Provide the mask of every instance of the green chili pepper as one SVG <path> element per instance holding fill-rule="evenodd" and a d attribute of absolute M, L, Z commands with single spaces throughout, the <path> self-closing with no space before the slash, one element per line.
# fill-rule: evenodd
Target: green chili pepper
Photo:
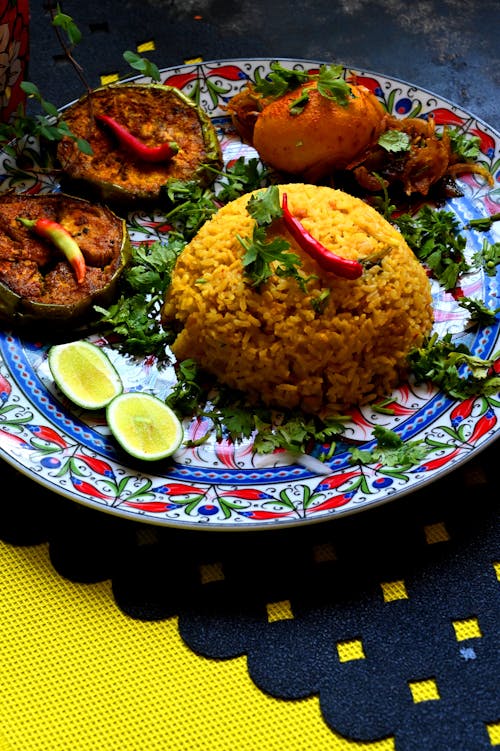
<path fill-rule="evenodd" d="M 68 230 L 56 221 L 43 217 L 33 220 L 22 217 L 17 217 L 17 220 L 26 227 L 33 230 L 37 235 L 44 239 L 48 240 L 58 249 L 62 252 L 71 265 L 74 270 L 78 284 L 81 284 L 84 280 L 86 272 L 86 266 L 85 259 L 79 246 Z"/>

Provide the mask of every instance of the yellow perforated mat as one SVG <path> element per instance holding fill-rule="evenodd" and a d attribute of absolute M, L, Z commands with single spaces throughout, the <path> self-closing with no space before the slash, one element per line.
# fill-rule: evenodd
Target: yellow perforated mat
<path fill-rule="evenodd" d="M 0 751 L 235 751 L 283 751 L 351 751 L 355 749 L 386 751 L 395 749 L 392 739 L 371 743 L 356 743 L 338 736 L 323 722 L 317 698 L 286 702 L 269 697 L 254 686 L 247 673 L 245 657 L 224 661 L 208 660 L 193 653 L 180 639 L 176 617 L 156 622 L 137 621 L 124 615 L 114 604 L 108 581 L 96 584 L 75 584 L 58 575 L 51 566 L 46 545 L 19 548 L 0 542 Z"/>

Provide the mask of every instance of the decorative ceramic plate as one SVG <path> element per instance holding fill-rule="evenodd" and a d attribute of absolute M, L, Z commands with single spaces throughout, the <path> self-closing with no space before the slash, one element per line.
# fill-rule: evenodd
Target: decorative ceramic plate
<path fill-rule="evenodd" d="M 187 528 L 228 530 L 273 528 L 310 523 L 359 512 L 417 490 L 465 462 L 499 436 L 500 397 L 479 397 L 457 402 L 432 387 L 405 383 L 386 399 L 386 414 L 369 407 L 353 410 L 342 439 L 331 452 L 329 446 L 317 446 L 312 456 L 295 457 L 281 451 L 268 456 L 254 453 L 251 442 L 209 441 L 194 449 L 181 448 L 171 459 L 140 465 L 121 452 L 110 435 L 103 413 L 86 413 L 69 404 L 54 387 L 46 362 L 50 340 L 28 341 L 6 330 L 0 333 L 0 456 L 28 477 L 59 494 L 88 506 L 142 522 Z M 480 139 L 481 161 L 495 177 L 495 188 L 490 188 L 480 176 L 466 175 L 459 181 L 464 196 L 450 200 L 445 207 L 458 217 L 467 239 L 467 258 L 481 249 L 483 242 L 499 242 L 500 222 L 488 232 L 466 230 L 467 221 L 500 211 L 500 134 L 458 106 L 407 83 L 370 72 L 346 70 L 377 95 L 389 112 L 398 116 L 424 117 L 432 113 L 438 125 L 460 126 Z M 162 81 L 187 93 L 209 113 L 219 133 L 226 165 L 241 155 L 257 155 L 236 136 L 222 106 L 258 73 L 263 77 L 269 72 L 271 59 L 211 61 L 162 70 Z M 499 323 L 466 332 L 467 314 L 451 295 L 436 287 L 434 291 L 435 327 L 440 336 L 449 331 L 464 341 L 474 355 L 489 359 L 499 348 Z M 374 447 L 373 429 L 379 425 L 397 432 L 404 441 L 421 441 L 430 449 L 423 460 L 414 465 L 385 466 L 383 462 L 351 463 L 350 445 L 369 450 Z M 92 339 L 104 347 L 120 371 L 126 390 L 141 389 L 165 398 L 174 381 L 173 368 L 159 371 L 150 359 L 136 361 L 123 357 L 107 341 Z M 12 189 L 34 193 L 59 190 L 55 176 L 38 177 L 18 167 L 11 156 L 0 155 L 0 191 Z M 499 308 L 499 279 L 475 270 L 462 281 L 463 294 L 481 299 L 492 309 Z M 164 239 L 163 217 L 133 211 L 127 221 L 134 244 Z M 302 60 L 282 60 L 283 65 L 316 71 L 321 63 Z M 186 437 L 195 438 L 201 427 L 195 420 L 185 422 Z M 33 144 L 32 157 L 36 164 L 37 152 Z"/>

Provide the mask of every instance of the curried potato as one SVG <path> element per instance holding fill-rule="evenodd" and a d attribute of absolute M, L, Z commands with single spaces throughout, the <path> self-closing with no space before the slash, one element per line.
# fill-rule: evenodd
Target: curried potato
<path fill-rule="evenodd" d="M 351 96 L 345 106 L 318 93 L 316 82 L 312 82 L 286 93 L 265 106 L 256 118 L 253 130 L 252 141 L 262 160 L 278 171 L 300 176 L 309 182 L 316 182 L 336 169 L 343 169 L 367 151 L 376 141 L 383 128 L 384 111 L 378 100 L 369 90 L 362 86 L 351 85 Z M 307 104 L 297 114 L 293 114 L 293 105 L 305 92 L 308 97 Z"/>
<path fill-rule="evenodd" d="M 210 184 L 215 177 L 204 165 L 220 167 L 222 163 L 220 147 L 215 129 L 210 119 L 192 100 L 175 88 L 158 84 L 132 84 L 111 85 L 94 90 L 80 99 L 65 111 L 63 119 L 73 134 L 88 141 L 93 151 L 92 155 L 82 154 L 74 140 L 68 137 L 59 142 L 57 154 L 63 170 L 72 188 L 85 189 L 101 200 L 127 204 L 158 201 L 167 179 L 196 180 L 203 184 Z M 174 141 L 180 150 L 173 157 L 160 162 L 144 161 L 123 145 L 110 130 L 95 120 L 99 114 L 110 117 L 148 148 Z"/>

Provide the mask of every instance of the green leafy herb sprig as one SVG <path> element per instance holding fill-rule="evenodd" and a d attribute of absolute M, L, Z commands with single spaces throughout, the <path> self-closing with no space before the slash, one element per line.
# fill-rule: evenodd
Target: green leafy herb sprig
<path fill-rule="evenodd" d="M 458 128 L 452 128 L 447 131 L 449 136 L 451 149 L 458 161 L 475 161 L 480 155 L 480 138 L 465 132 Z"/>
<path fill-rule="evenodd" d="M 194 180 L 184 180 L 169 179 L 162 189 L 162 197 L 164 201 L 165 209 L 164 219 L 166 223 L 172 225 L 176 234 L 186 240 L 191 240 L 201 227 L 219 208 L 212 190 L 204 187 L 198 182 Z"/>
<path fill-rule="evenodd" d="M 426 339 L 421 347 L 412 349 L 409 353 L 407 359 L 412 372 L 417 382 L 431 382 L 447 394 L 456 399 L 465 399 L 472 396 L 488 396 L 496 394 L 500 389 L 500 376 L 495 372 L 494 367 L 495 360 L 499 358 L 500 353 L 495 353 L 490 359 L 483 359 L 473 355 L 467 346 L 463 343 L 454 343 L 450 332 L 440 339 L 435 333 Z"/>
<path fill-rule="evenodd" d="M 244 249 L 243 264 L 245 273 L 251 281 L 252 286 L 258 287 L 265 283 L 274 273 L 278 276 L 294 278 L 303 290 L 308 279 L 299 273 L 301 262 L 299 255 L 290 252 L 290 243 L 283 238 L 279 237 L 269 240 L 267 232 L 273 221 L 280 219 L 283 213 L 281 208 L 279 190 L 277 186 L 270 187 L 251 197 L 247 205 L 248 211 L 255 221 L 251 238 L 243 238 L 237 235 L 239 241 Z"/>
<path fill-rule="evenodd" d="M 443 210 L 433 210 L 426 203 L 415 217 L 405 213 L 392 220 L 394 224 L 398 226 L 408 244 L 420 261 L 426 265 L 445 290 L 453 290 L 457 285 L 459 276 L 472 268 L 464 256 L 466 240 L 460 231 L 460 226 L 456 217 L 451 211 Z"/>
<path fill-rule="evenodd" d="M 410 150 L 411 142 L 410 136 L 406 132 L 395 129 L 390 129 L 381 134 L 378 139 L 378 144 L 383 147 L 386 151 L 396 153 L 406 152 Z"/>
<path fill-rule="evenodd" d="M 23 81 L 20 86 L 30 100 L 38 103 L 40 111 L 34 114 L 28 114 L 24 104 L 19 105 L 16 113 L 9 123 L 0 124 L 0 146 L 9 154 L 18 158 L 22 153 L 25 138 L 34 137 L 50 143 L 58 142 L 66 137 L 73 139 L 81 151 L 86 154 L 91 154 L 92 150 L 88 142 L 84 139 L 75 136 L 63 120 L 61 113 L 56 106 L 44 98 L 36 84 L 29 81 Z M 85 88 L 90 92 L 90 87 L 86 81 L 81 67 L 74 58 L 73 51 L 75 47 L 81 40 L 82 36 L 78 27 L 70 16 L 61 12 L 58 4 L 51 14 L 51 22 L 65 55 L 76 71 Z"/>
<path fill-rule="evenodd" d="M 167 404 L 179 414 L 186 416 L 206 417 L 212 425 L 203 436 L 186 444 L 192 447 L 206 442 L 213 434 L 218 442 L 226 438 L 236 443 L 253 435 L 253 446 L 258 453 L 265 454 L 281 449 L 298 454 L 309 452 L 312 446 L 318 443 L 330 443 L 344 431 L 343 417 L 322 420 L 315 416 L 307 416 L 299 411 L 279 412 L 263 407 L 249 408 L 244 394 L 216 383 L 213 377 L 203 372 L 194 360 L 188 359 L 177 364 L 177 382 L 167 398 Z"/>
<path fill-rule="evenodd" d="M 461 297 L 458 301 L 459 306 L 464 308 L 469 313 L 471 324 L 480 326 L 489 325 L 493 323 L 497 315 L 500 311 L 500 307 L 493 309 L 489 308 L 483 301 L 467 297 Z"/>
<path fill-rule="evenodd" d="M 296 89 L 303 84 L 316 81 L 318 91 L 322 96 L 343 106 L 347 105 L 352 95 L 351 87 L 343 78 L 343 67 L 339 65 L 321 65 L 318 73 L 310 73 L 296 69 L 291 70 L 284 67 L 277 61 L 270 64 L 270 72 L 266 78 L 256 75 L 254 87 L 255 91 L 267 98 L 278 98 L 288 92 Z M 296 115 L 302 112 L 308 101 L 307 90 L 300 97 L 291 104 L 291 113 Z"/>
<path fill-rule="evenodd" d="M 274 423 L 270 420 L 263 420 L 257 412 L 255 419 L 256 433 L 254 437 L 254 445 L 257 453 L 271 453 L 276 450 L 283 449 L 295 454 L 309 453 L 314 445 L 325 443 L 331 444 L 330 450 L 332 454 L 335 447 L 335 439 L 344 432 L 345 428 L 341 417 L 323 421 L 314 416 L 309 416 L 299 413 L 291 413 L 284 419 Z"/>
<path fill-rule="evenodd" d="M 224 170 L 218 170 L 212 166 L 207 166 L 207 170 L 215 174 L 218 178 L 218 182 L 214 190 L 218 202 L 222 203 L 226 203 L 235 199 L 242 195 L 264 187 L 266 181 L 270 175 L 270 170 L 262 164 L 260 159 L 253 157 L 248 160 L 241 156 Z"/>
<path fill-rule="evenodd" d="M 131 68 L 142 73 L 145 77 L 149 77 L 154 82 L 160 82 L 161 78 L 159 70 L 155 63 L 133 51 L 128 50 L 123 53 L 124 60 L 129 64 Z"/>
<path fill-rule="evenodd" d="M 247 162 L 241 157 L 225 170 L 217 170 L 210 166 L 203 165 L 201 169 L 206 169 L 217 175 L 218 183 L 216 187 L 203 187 L 197 180 L 184 180 L 169 179 L 162 189 L 162 195 L 164 202 L 165 212 L 164 216 L 165 222 L 173 225 L 175 232 L 187 240 L 191 239 L 205 222 L 219 209 L 222 204 L 235 199 L 241 195 L 261 187 L 267 175 L 267 170 L 260 165 L 260 160 L 253 158 Z"/>
<path fill-rule="evenodd" d="M 190 416 L 196 414 L 200 409 L 202 404 L 207 400 L 208 396 L 205 390 L 200 377 L 200 368 L 195 360 L 191 358 L 178 362 L 176 366 L 177 374 L 177 379 L 173 388 L 166 399 L 166 403 L 179 414 L 186 416 Z"/>
<path fill-rule="evenodd" d="M 408 467 L 413 466 L 422 460 L 432 449 L 419 439 L 414 441 L 405 441 L 394 431 L 377 425 L 373 431 L 373 436 L 377 441 L 376 446 L 370 450 L 354 448 L 350 450 L 350 460 L 352 464 L 360 462 L 365 463 L 379 462 L 388 467 Z"/>

